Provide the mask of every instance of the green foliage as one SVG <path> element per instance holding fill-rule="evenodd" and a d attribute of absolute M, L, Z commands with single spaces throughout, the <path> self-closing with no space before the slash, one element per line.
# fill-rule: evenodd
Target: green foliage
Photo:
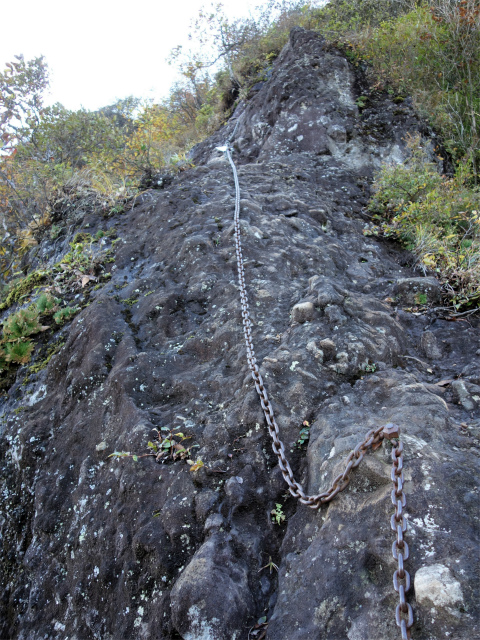
<path fill-rule="evenodd" d="M 427 152 L 420 144 L 420 137 L 407 140 L 412 157 L 403 165 L 384 165 L 375 178 L 374 193 L 369 205 L 370 210 L 383 218 L 382 227 L 385 234 L 396 237 L 415 255 L 417 264 L 425 270 L 432 269 L 444 283 L 457 310 L 480 302 L 480 188 L 472 186 L 473 176 L 468 161 L 459 166 L 453 179 L 439 175 L 435 164 L 429 161 Z"/>
<path fill-rule="evenodd" d="M 374 28 L 387 21 L 394 19 L 415 5 L 415 1 L 403 0 L 394 1 L 390 0 L 330 0 L 325 6 L 319 9 L 313 9 L 311 19 L 315 28 L 331 41 L 345 43 L 366 28 Z"/>
<path fill-rule="evenodd" d="M 310 425 L 308 421 L 304 421 L 303 424 L 301 431 L 300 429 L 299 437 L 297 440 L 297 446 L 300 447 L 304 445 L 309 440 L 310 436 Z"/>
<path fill-rule="evenodd" d="M 190 440 L 191 436 L 186 435 L 177 428 L 161 427 L 160 431 L 155 429 L 156 435 L 155 441 L 148 441 L 147 446 L 149 452 L 139 455 L 123 451 L 116 451 L 108 456 L 117 459 L 129 457 L 136 461 L 145 457 L 154 457 L 157 462 L 184 460 L 191 465 L 190 470 L 195 471 L 204 466 L 203 462 L 199 457 L 195 462 L 189 458 L 189 452 L 199 445 L 191 445 L 187 448 L 184 444 L 185 440 Z"/>
<path fill-rule="evenodd" d="M 385 82 L 389 82 L 397 92 L 413 95 L 419 109 L 443 132 L 449 151 L 458 159 L 467 154 L 477 163 L 480 158 L 478 151 L 478 121 L 480 110 L 480 11 L 473 6 L 473 0 L 454 5 L 446 0 L 432 0 L 430 7 L 419 7 L 393 21 L 383 23 L 375 30 L 364 37 L 359 47 L 361 54 L 372 63 L 376 76 Z M 462 15 L 462 4 L 472 15 L 471 24 Z"/>
<path fill-rule="evenodd" d="M 0 303 L 0 311 L 8 308 L 13 304 L 26 296 L 43 283 L 47 275 L 46 270 L 38 270 L 33 272 L 24 278 L 17 280 L 12 280 L 9 287 L 7 289 L 4 302 Z"/>
<path fill-rule="evenodd" d="M 7 153 L 14 151 L 16 143 L 21 133 L 23 125 L 38 121 L 42 103 L 43 93 L 48 85 L 48 68 L 42 56 L 26 62 L 23 55 L 15 56 L 15 61 L 6 64 L 6 70 L 0 74 L 0 149 Z"/>
<path fill-rule="evenodd" d="M 433 162 L 429 161 L 429 154 L 421 144 L 420 136 L 411 137 L 407 138 L 407 147 L 410 152 L 410 158 L 406 164 L 394 164 L 384 165 L 375 177 L 374 194 L 369 204 L 369 210 L 378 211 L 385 214 L 391 210 L 401 214 L 411 203 L 415 203 L 426 194 L 438 188 L 442 182 L 442 178 Z"/>
<path fill-rule="evenodd" d="M 0 306 L 0 310 L 8 309 L 13 304 L 23 302 L 35 290 L 40 288 L 38 298 L 27 308 L 22 308 L 8 316 L 3 325 L 3 331 L 0 340 L 0 388 L 6 388 L 12 381 L 12 375 L 15 371 L 14 365 L 29 363 L 35 344 L 30 338 L 34 335 L 70 321 L 79 310 L 80 306 L 70 307 L 66 302 L 75 290 L 88 290 L 88 285 L 92 282 L 109 278 L 112 274 L 102 273 L 98 276 L 94 275 L 97 270 L 101 270 L 105 262 L 114 260 L 113 252 L 115 228 L 106 231 L 99 231 L 94 236 L 84 232 L 77 233 L 70 245 L 70 249 L 57 264 L 49 270 L 36 270 L 26 277 L 12 280 L 4 293 L 4 301 Z M 45 367 L 64 342 L 49 346 L 42 360 L 30 367 L 31 372 L 36 373 Z M 53 317 L 55 324 L 48 326 L 41 326 L 40 317 Z M 53 296 L 52 291 L 58 292 L 62 297 Z M 107 241 L 111 241 L 111 245 L 108 249 Z"/>
<path fill-rule="evenodd" d="M 31 354 L 34 349 L 34 343 L 30 340 L 20 340 L 16 342 L 7 342 L 5 346 L 6 355 L 5 359 L 7 363 L 24 364 L 30 360 Z"/>
<path fill-rule="evenodd" d="M 42 293 L 39 297 L 36 304 L 38 311 L 42 314 L 47 313 L 53 310 L 55 306 L 59 304 L 60 300 L 56 299 L 52 296 L 44 293 Z"/>
<path fill-rule="evenodd" d="M 54 314 L 53 318 L 57 324 L 62 325 L 66 322 L 70 321 L 77 312 L 78 314 L 79 308 L 77 307 L 70 307 L 68 306 L 61 309 Z"/>
<path fill-rule="evenodd" d="M 283 507 L 280 503 L 276 503 L 275 508 L 271 510 L 272 519 L 276 524 L 280 526 L 286 519 L 286 517 L 283 511 Z"/>
<path fill-rule="evenodd" d="M 40 312 L 35 307 L 27 309 L 23 309 L 9 316 L 3 324 L 3 331 L 0 340 L 0 373 L 5 372 L 10 364 L 24 364 L 29 361 L 34 348 L 34 342 L 28 337 L 49 328 L 41 325 L 38 318 Z"/>
<path fill-rule="evenodd" d="M 3 336 L 5 341 L 12 342 L 37 333 L 43 330 L 43 328 L 38 319 L 39 311 L 33 307 L 29 309 L 22 309 L 14 314 L 11 314 L 3 324 Z"/>

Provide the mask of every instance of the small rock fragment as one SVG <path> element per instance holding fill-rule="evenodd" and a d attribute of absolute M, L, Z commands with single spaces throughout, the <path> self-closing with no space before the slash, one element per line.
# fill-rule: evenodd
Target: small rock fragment
<path fill-rule="evenodd" d="M 476 405 L 472 397 L 467 389 L 464 380 L 454 380 L 451 385 L 451 388 L 453 392 L 453 397 L 454 401 L 461 405 L 467 411 L 473 411 Z"/>
<path fill-rule="evenodd" d="M 440 349 L 435 335 L 430 331 L 426 331 L 422 333 L 420 341 L 420 347 L 423 353 L 427 358 L 432 359 L 437 359 L 441 358 L 442 354 Z"/>
<path fill-rule="evenodd" d="M 336 346 L 335 344 L 332 340 L 327 338 L 328 339 L 321 340 L 320 342 L 320 346 L 325 355 L 326 359 L 331 359 L 335 356 L 336 350 Z"/>
<path fill-rule="evenodd" d="M 323 308 L 330 304 L 341 304 L 344 298 L 330 283 L 325 281 L 323 277 L 317 275 L 309 279 L 309 288 L 312 293 L 318 292 L 317 304 L 321 308 Z"/>
<path fill-rule="evenodd" d="M 332 305 L 325 308 L 325 315 L 329 323 L 330 324 L 338 326 L 341 326 L 346 323 L 347 319 L 345 315 L 341 312 L 340 308 L 336 305 Z"/>
<path fill-rule="evenodd" d="M 436 279 L 432 277 L 418 277 L 416 278 L 404 278 L 398 279 L 393 289 L 393 293 L 398 299 L 400 303 L 408 305 L 421 305 L 439 302 L 442 296 L 442 290 L 440 282 Z"/>
<path fill-rule="evenodd" d="M 453 577 L 450 571 L 446 566 L 439 564 L 421 567 L 416 573 L 414 581 L 415 593 L 416 599 L 418 603 L 427 606 L 431 604 L 438 607 L 446 607 L 459 604 L 463 602 L 463 595 L 460 583 Z"/>
<path fill-rule="evenodd" d="M 349 368 L 348 357 L 348 352 L 339 352 L 336 356 L 336 363 L 329 366 L 329 368 L 339 374 L 346 374 Z"/>
<path fill-rule="evenodd" d="M 347 140 L 347 133 L 345 127 L 341 125 L 331 125 L 327 131 L 327 135 L 338 144 L 346 144 Z"/>
<path fill-rule="evenodd" d="M 298 303 L 293 307 L 291 315 L 294 322 L 302 323 L 313 320 L 314 310 L 314 305 L 310 302 L 305 302 L 303 303 Z"/>
<path fill-rule="evenodd" d="M 204 528 L 205 534 L 212 530 L 220 529 L 224 522 L 223 516 L 219 513 L 215 513 L 208 516 L 208 517 L 205 523 Z"/>
<path fill-rule="evenodd" d="M 171 593 L 171 603 L 172 619 L 175 629 L 184 640 L 228 640 L 241 637 L 245 621 L 253 607 L 253 599 L 249 586 L 249 568 L 244 558 L 238 558 L 225 534 L 218 531 L 212 533 L 197 551 L 175 583 Z"/>
<path fill-rule="evenodd" d="M 324 359 L 324 352 L 320 349 L 316 345 L 315 341 L 312 340 L 307 343 L 306 348 L 319 362 L 321 364 L 323 363 Z"/>

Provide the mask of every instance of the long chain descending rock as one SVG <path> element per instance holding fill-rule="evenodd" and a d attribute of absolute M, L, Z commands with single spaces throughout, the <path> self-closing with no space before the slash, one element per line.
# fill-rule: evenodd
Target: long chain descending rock
<path fill-rule="evenodd" d="M 410 638 L 410 629 L 413 624 L 413 611 L 411 605 L 405 601 L 405 594 L 409 591 L 411 584 L 410 574 L 404 569 L 403 562 L 409 558 L 409 550 L 408 545 L 403 536 L 407 528 L 407 523 L 404 511 L 406 500 L 403 490 L 404 479 L 403 466 L 403 443 L 399 441 L 399 427 L 387 434 L 385 428 L 383 436 L 391 438 L 398 438 L 392 449 L 392 466 L 391 477 L 394 487 L 391 493 L 392 502 L 395 507 L 395 512 L 391 518 L 391 529 L 396 532 L 397 536 L 392 546 L 392 553 L 394 558 L 398 563 L 398 569 L 394 572 L 393 579 L 394 589 L 399 594 L 400 602 L 397 606 L 395 616 L 397 625 L 401 628 L 402 640 Z M 402 613 L 408 617 L 402 619 Z"/>
<path fill-rule="evenodd" d="M 241 244 L 240 211 L 240 189 L 237 170 L 231 154 L 230 143 L 234 136 L 238 125 L 238 120 L 235 128 L 224 146 L 216 149 L 225 153 L 232 169 L 235 185 L 235 210 L 234 219 L 237 266 L 243 325 L 247 355 L 247 359 L 266 420 L 274 451 L 277 456 L 280 469 L 291 494 L 303 504 L 315 509 L 330 501 L 349 484 L 351 471 L 358 466 L 369 449 L 375 450 L 381 446 L 383 439 L 393 440 L 392 458 L 393 462 L 391 476 L 394 487 L 391 496 L 396 510 L 391 519 L 391 526 L 397 536 L 392 547 L 393 558 L 398 561 L 398 567 L 393 576 L 394 590 L 399 593 L 400 601 L 395 613 L 396 623 L 400 627 L 402 640 L 408 640 L 413 622 L 413 608 L 405 601 L 405 595 L 410 588 L 410 574 L 403 568 L 403 563 L 409 556 L 408 546 L 403 536 L 407 526 L 404 510 L 406 502 L 403 486 L 404 482 L 403 465 L 403 445 L 399 440 L 400 428 L 396 425 L 390 424 L 368 431 L 364 440 L 355 447 L 346 459 L 344 471 L 337 476 L 326 491 L 315 495 L 307 495 L 300 484 L 295 480 L 292 470 L 285 454 L 285 448 L 279 436 L 279 428 L 261 375 L 256 361 L 252 338 L 252 329 L 245 281 L 244 266 Z"/>

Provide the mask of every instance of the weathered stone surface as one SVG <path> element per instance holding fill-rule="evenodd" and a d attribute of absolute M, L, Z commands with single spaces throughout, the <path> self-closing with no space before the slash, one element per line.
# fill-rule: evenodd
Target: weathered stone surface
<path fill-rule="evenodd" d="M 416 277 L 412 278 L 402 278 L 398 279 L 393 289 L 394 294 L 402 304 L 415 305 L 440 302 L 442 295 L 441 285 L 437 279 L 430 277 L 423 277 L 421 278 Z"/>
<path fill-rule="evenodd" d="M 415 577 L 415 587 L 416 601 L 426 606 L 431 605 L 435 607 L 449 607 L 462 605 L 464 600 L 460 582 L 454 578 L 449 568 L 441 564 L 434 564 L 418 568 Z"/>
<path fill-rule="evenodd" d="M 295 305 L 292 309 L 292 319 L 294 322 L 303 323 L 312 320 L 314 315 L 314 305 L 310 302 L 303 302 Z"/>
<path fill-rule="evenodd" d="M 254 606 L 253 598 L 249 592 L 249 566 L 247 562 L 237 559 L 229 542 L 232 536 L 216 532 L 203 544 L 190 561 L 187 567 L 175 584 L 171 594 L 173 622 L 177 630 L 185 640 L 238 640 L 244 635 L 243 622 L 247 619 Z M 215 602 L 215 616 L 211 609 Z"/>
<path fill-rule="evenodd" d="M 437 339 L 434 333 L 430 331 L 424 331 L 421 336 L 420 343 L 420 347 L 423 353 L 427 358 L 434 359 L 438 359 L 442 357 L 442 353 L 439 347 Z"/>
<path fill-rule="evenodd" d="M 393 543 L 389 444 L 365 456 L 347 489 L 317 513 L 289 498 L 245 359 L 233 240 L 234 184 L 229 166 L 215 148 L 235 127 L 233 120 L 194 151 L 196 166 L 107 223 L 116 226 L 119 237 L 110 282 L 91 293 L 91 304 L 60 332 L 66 343 L 41 372 L 21 370 L 7 396 L 0 398 L 1 567 L 0 636 L 14 640 L 69 639 L 247 640 L 259 618 L 268 616 L 267 640 L 396 640 Z M 402 311 L 384 300 L 398 280 L 418 283 L 417 293 L 439 288 L 407 267 L 394 247 L 364 236 L 360 212 L 369 197 L 369 177 L 382 158 L 400 159 L 407 131 L 428 132 L 408 106 L 398 117 L 388 96 L 373 94 L 361 115 L 355 104 L 362 78 L 336 50 L 328 50 L 315 34 L 295 30 L 266 83 L 238 108 L 241 115 L 235 144 L 242 195 L 242 240 L 256 354 L 295 477 L 309 492 L 320 492 L 342 471 L 344 458 L 371 427 L 392 421 L 401 425 L 405 456 L 409 557 L 405 565 L 418 585 L 450 583 L 463 598 L 444 606 L 409 592 L 415 616 L 413 639 L 451 638 L 470 640 L 478 635 L 478 452 L 480 433 L 477 391 L 479 385 L 478 320 L 455 323 Z M 142 454 L 161 427 L 182 429 L 193 460 L 201 459 L 205 466 L 193 472 L 185 459 L 158 464 L 154 457 L 111 459 L 114 450 Z M 443 356 L 426 367 L 422 335 L 431 332 Z M 291 322 L 292 308 L 307 301 L 316 309 L 309 322 Z M 92 234 L 106 225 L 101 213 L 91 212 L 80 221 Z M 298 444 L 303 423 L 309 422 L 309 440 Z M 39 249 L 49 255 L 47 239 Z"/>
<path fill-rule="evenodd" d="M 454 380 L 451 385 L 453 393 L 453 400 L 458 403 L 461 404 L 466 411 L 472 411 L 476 408 L 476 404 L 480 402 L 477 398 L 477 402 L 470 392 L 469 385 L 467 386 L 468 383 L 462 380 Z M 472 390 L 475 392 L 475 389 Z"/>

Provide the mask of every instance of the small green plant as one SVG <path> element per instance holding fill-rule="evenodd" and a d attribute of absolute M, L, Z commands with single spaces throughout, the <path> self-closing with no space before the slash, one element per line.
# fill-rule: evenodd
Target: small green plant
<path fill-rule="evenodd" d="M 278 525 L 281 525 L 286 519 L 286 517 L 283 511 L 283 507 L 280 503 L 276 503 L 275 505 L 275 509 L 272 509 L 271 512 L 272 517 L 272 521 Z"/>
<path fill-rule="evenodd" d="M 47 314 L 52 311 L 57 307 L 60 302 L 60 300 L 46 293 L 42 293 L 39 297 L 36 303 L 37 308 L 40 314 Z"/>
<path fill-rule="evenodd" d="M 375 363 L 366 363 L 364 371 L 367 373 L 372 373 L 376 371 L 377 367 Z"/>
<path fill-rule="evenodd" d="M 34 343 L 30 340 L 21 340 L 11 343 L 6 343 L 6 355 L 5 359 L 7 363 L 26 364 L 30 359 L 32 353 L 34 349 Z"/>
<path fill-rule="evenodd" d="M 132 298 L 123 299 L 122 302 L 127 305 L 130 306 L 134 306 L 139 300 L 139 298 L 130 297 Z"/>
<path fill-rule="evenodd" d="M 41 325 L 39 321 L 39 310 L 35 305 L 27 309 L 22 309 L 15 313 L 10 315 L 3 324 L 3 334 L 0 340 L 0 371 L 2 373 L 8 369 L 10 364 L 17 365 L 26 364 L 30 359 L 34 348 L 34 344 L 30 337 L 35 334 L 47 330 L 49 327 Z"/>
<path fill-rule="evenodd" d="M 362 95 L 355 101 L 356 105 L 361 109 L 363 109 L 366 105 L 368 99 L 367 97 Z"/>
<path fill-rule="evenodd" d="M 300 431 L 299 437 L 296 444 L 298 448 L 302 446 L 309 440 L 310 436 L 310 425 L 308 421 L 305 421 L 301 424 L 303 425 L 301 430 Z"/>
<path fill-rule="evenodd" d="M 35 334 L 48 328 L 41 325 L 38 319 L 39 313 L 37 309 L 34 308 L 22 309 L 8 317 L 3 326 L 4 341 L 11 342 L 22 339 L 28 336 Z"/>
<path fill-rule="evenodd" d="M 427 295 L 424 293 L 417 293 L 414 298 L 415 298 L 415 303 L 419 305 L 426 305 L 428 301 Z"/>
<path fill-rule="evenodd" d="M 61 309 L 54 314 L 53 318 L 57 324 L 62 325 L 72 319 L 75 314 L 79 311 L 79 307 L 71 307 L 67 306 L 67 307 Z"/>
<path fill-rule="evenodd" d="M 269 557 L 269 562 L 264 566 L 260 568 L 258 572 L 260 572 L 268 568 L 270 573 L 274 570 L 278 572 L 278 566 L 272 561 L 272 557 L 270 555 Z M 258 622 L 258 624 L 262 624 L 266 621 L 266 617 L 262 617 Z"/>
<path fill-rule="evenodd" d="M 53 241 L 54 240 L 58 238 L 62 231 L 62 227 L 58 225 L 54 224 L 52 224 L 50 228 L 50 237 Z"/>
<path fill-rule="evenodd" d="M 191 436 L 186 435 L 177 428 L 161 427 L 160 430 L 155 429 L 156 435 L 155 441 L 148 441 L 147 446 L 148 452 L 140 455 L 122 451 L 116 451 L 107 456 L 116 459 L 130 457 L 136 462 L 141 458 L 154 456 L 157 462 L 183 460 L 195 467 L 190 469 L 194 471 L 205 465 L 199 457 L 196 462 L 190 459 L 190 451 L 199 445 L 192 445 L 185 448 L 184 441 L 191 439 Z"/>
<path fill-rule="evenodd" d="M 12 280 L 10 284 L 4 301 L 0 305 L 0 311 L 7 309 L 14 304 L 14 303 L 27 296 L 36 288 L 42 285 L 48 275 L 47 270 L 38 270 L 31 273 L 24 278 Z"/>
<path fill-rule="evenodd" d="M 203 460 L 202 462 L 201 458 L 196 458 L 198 459 L 194 462 L 193 460 L 187 460 L 187 463 L 192 465 L 189 470 L 192 471 L 196 471 L 205 466 Z"/>

